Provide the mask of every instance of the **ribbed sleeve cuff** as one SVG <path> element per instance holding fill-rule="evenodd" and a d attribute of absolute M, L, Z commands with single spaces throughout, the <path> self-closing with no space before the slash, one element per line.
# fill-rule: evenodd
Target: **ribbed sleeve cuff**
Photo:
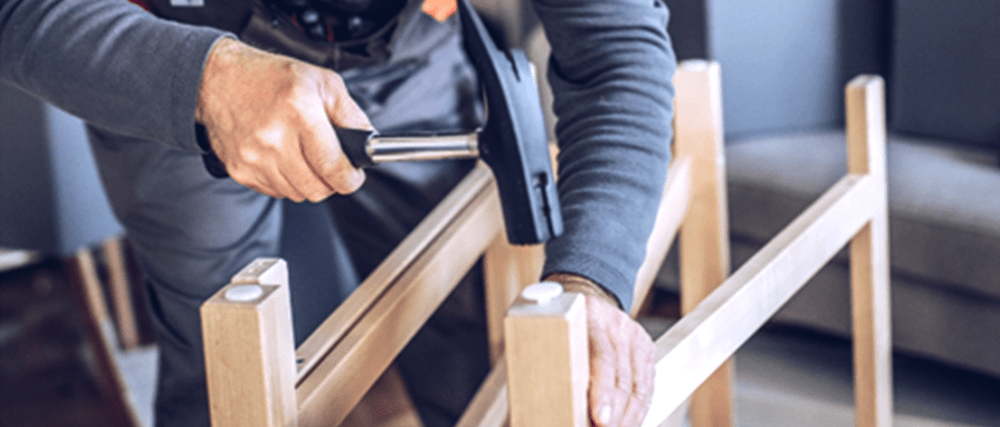
<path fill-rule="evenodd" d="M 609 263 L 586 252 L 575 251 L 565 245 L 549 244 L 546 248 L 546 261 L 541 278 L 554 273 L 568 273 L 575 274 L 590 280 L 613 294 L 625 312 L 630 310 L 633 302 L 635 277 L 628 277 L 623 274 L 620 268 L 616 268 Z"/>

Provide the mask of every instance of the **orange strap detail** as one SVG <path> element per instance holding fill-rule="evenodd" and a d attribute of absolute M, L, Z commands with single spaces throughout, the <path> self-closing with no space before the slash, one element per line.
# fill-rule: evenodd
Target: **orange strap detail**
<path fill-rule="evenodd" d="M 422 7 L 423 12 L 440 22 L 443 22 L 457 12 L 457 0 L 424 0 Z"/>

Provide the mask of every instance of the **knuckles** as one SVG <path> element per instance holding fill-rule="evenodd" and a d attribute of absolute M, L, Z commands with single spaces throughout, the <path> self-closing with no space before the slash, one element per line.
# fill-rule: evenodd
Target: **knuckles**
<path fill-rule="evenodd" d="M 287 58 L 273 57 L 266 66 L 256 72 L 251 86 L 230 86 L 226 92 L 233 95 L 225 105 L 233 119 L 220 126 L 224 148 L 216 150 L 234 181 L 262 192 L 269 191 L 291 192 L 296 194 L 279 194 L 293 200 L 319 202 L 338 192 L 344 192 L 349 171 L 336 159 L 328 159 L 323 150 L 318 150 L 308 144 L 324 143 L 316 130 L 317 124 L 329 124 L 323 101 L 328 93 L 347 93 L 345 85 L 339 74 L 299 61 Z M 292 179 L 292 189 L 273 188 L 272 184 L 285 182 L 282 176 Z M 309 177 L 289 176 L 290 171 L 311 172 Z M 303 154 L 308 165 L 301 165 Z"/>

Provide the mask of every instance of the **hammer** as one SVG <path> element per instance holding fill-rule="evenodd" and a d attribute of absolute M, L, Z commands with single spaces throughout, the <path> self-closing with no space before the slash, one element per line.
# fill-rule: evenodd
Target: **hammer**
<path fill-rule="evenodd" d="M 562 234 L 563 225 L 548 148 L 547 135 L 536 86 L 525 53 L 518 49 L 503 52 L 496 46 L 479 17 L 466 0 L 457 0 L 466 53 L 474 65 L 485 96 L 487 121 L 480 129 L 468 134 L 382 137 L 375 131 L 333 127 L 345 154 L 354 166 L 361 168 L 387 162 L 450 159 L 481 158 L 492 170 L 497 183 L 509 242 L 513 244 L 533 244 L 545 242 Z M 225 168 L 215 155 L 210 153 L 204 157 L 206 167 L 213 176 L 226 178 Z"/>

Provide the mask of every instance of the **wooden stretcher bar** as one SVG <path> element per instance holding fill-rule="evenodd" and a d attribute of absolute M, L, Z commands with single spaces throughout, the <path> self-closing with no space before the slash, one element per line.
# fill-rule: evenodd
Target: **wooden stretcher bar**
<path fill-rule="evenodd" d="M 634 292 L 633 305 L 630 311 L 631 317 L 635 318 L 638 314 L 651 289 L 656 276 L 685 217 L 691 200 L 693 168 L 693 159 L 689 156 L 675 158 L 671 163 L 661 200 L 658 213 L 651 236 L 647 243 L 646 256 L 637 274 Z"/>
<path fill-rule="evenodd" d="M 869 209 L 859 209 L 871 196 L 873 184 L 865 177 L 849 176 L 840 182 L 752 258 L 718 289 L 656 341 L 658 362 L 654 399 L 656 411 L 671 412 L 677 407 L 760 327 L 814 274 L 836 254 L 865 223 Z"/>
<path fill-rule="evenodd" d="M 688 394 L 768 320 L 824 265 L 848 242 L 852 247 L 852 304 L 855 315 L 855 365 L 857 412 L 857 426 L 891 426 L 891 361 L 888 282 L 887 205 L 884 152 L 885 140 L 882 79 L 864 75 L 853 80 L 847 87 L 849 174 L 829 190 L 693 311 L 656 341 L 658 361 L 654 409 L 659 412 L 649 415 L 653 425 L 682 403 Z"/>
<path fill-rule="evenodd" d="M 498 224 L 502 223 L 497 192 L 491 175 L 481 163 L 467 179 L 482 185 L 474 198 L 452 219 L 443 221 L 448 225 L 433 237 L 421 255 L 396 277 L 389 279 L 388 290 L 325 357 L 297 387 L 300 425 L 336 425 L 354 406 L 406 344 L 450 293 L 454 287 L 479 258 L 500 231 Z"/>
<path fill-rule="evenodd" d="M 330 316 L 301 344 L 296 353 L 300 363 L 298 369 L 300 383 L 328 351 L 340 341 L 358 321 L 360 317 L 370 309 L 417 259 L 427 253 L 430 245 L 443 234 L 448 225 L 461 218 L 462 213 L 472 204 L 487 205 L 491 196 L 495 201 L 495 185 L 486 166 L 479 164 L 421 223 L 362 283 L 334 313 Z M 502 222 L 487 225 L 478 235 L 484 239 L 494 238 L 501 230 Z"/>

